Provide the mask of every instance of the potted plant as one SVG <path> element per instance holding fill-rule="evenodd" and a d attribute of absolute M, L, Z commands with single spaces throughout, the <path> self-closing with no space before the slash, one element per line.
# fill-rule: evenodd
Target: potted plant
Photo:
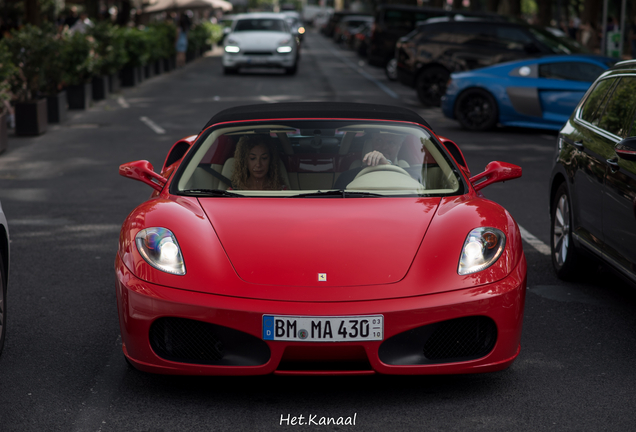
<path fill-rule="evenodd" d="M 126 52 L 127 61 L 121 71 L 121 86 L 134 86 L 143 79 L 143 67 L 148 62 L 149 54 L 146 44 L 146 40 L 143 36 L 141 30 L 133 27 L 125 27 L 118 30 L 123 41 Z"/>
<path fill-rule="evenodd" d="M 60 123 L 65 121 L 67 117 L 67 96 L 66 91 L 63 87 L 63 81 L 64 63 L 63 58 L 58 54 L 62 51 L 64 42 L 61 36 L 56 32 L 54 27 L 46 28 L 44 34 L 47 44 L 48 54 L 42 63 L 43 73 L 40 89 L 40 94 L 47 99 L 47 115 L 48 123 Z"/>
<path fill-rule="evenodd" d="M 44 77 L 45 70 L 43 66 L 51 54 L 49 50 L 49 43 L 43 30 L 37 27 L 28 24 L 21 29 L 12 31 L 9 36 L 3 39 L 11 55 L 11 59 L 18 69 L 16 78 L 12 83 L 11 89 L 16 99 L 15 108 L 15 135 L 38 135 L 44 133 L 47 128 L 47 108 L 46 99 L 40 97 L 40 90 Z"/>
<path fill-rule="evenodd" d="M 157 53 L 156 57 L 157 61 L 156 72 L 160 70 L 166 72 L 174 69 L 173 65 L 173 61 L 176 54 L 175 43 L 177 31 L 176 27 L 173 23 L 166 21 L 155 23 L 148 26 L 153 29 L 157 36 L 157 42 L 156 47 Z"/>
<path fill-rule="evenodd" d="M 88 34 L 94 38 L 96 58 L 94 69 L 93 88 L 93 98 L 97 100 L 106 98 L 108 94 L 118 92 L 120 87 L 119 72 L 128 61 L 127 53 L 124 45 L 125 41 L 117 27 L 108 22 L 103 21 L 97 23 L 89 30 Z"/>
<path fill-rule="evenodd" d="M 0 41 L 0 153 L 3 153 L 8 148 L 8 137 L 7 116 L 10 115 L 9 108 L 9 104 L 12 96 L 11 89 L 11 82 L 16 78 L 17 70 L 11 59 L 11 55 L 5 44 Z"/>
<path fill-rule="evenodd" d="M 63 78 L 66 85 L 69 109 L 87 109 L 92 102 L 92 78 L 96 59 L 95 48 L 95 41 L 92 37 L 80 32 L 75 32 L 66 36 L 61 55 L 65 67 L 63 73 Z"/>

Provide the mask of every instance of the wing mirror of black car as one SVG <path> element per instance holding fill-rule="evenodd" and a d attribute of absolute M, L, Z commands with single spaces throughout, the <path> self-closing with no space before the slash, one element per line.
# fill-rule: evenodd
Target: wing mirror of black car
<path fill-rule="evenodd" d="M 154 172 L 154 168 L 150 162 L 145 160 L 141 160 L 124 164 L 119 167 L 119 174 L 125 177 L 140 181 L 151 186 L 157 191 L 161 191 L 167 182 L 167 179 L 160 175 Z"/>
<path fill-rule="evenodd" d="M 522 173 L 522 168 L 516 165 L 504 162 L 497 161 L 493 161 L 486 166 L 485 171 L 470 178 L 470 180 L 476 192 L 491 184 L 510 180 L 521 177 Z"/>
<path fill-rule="evenodd" d="M 524 51 L 529 54 L 535 54 L 541 52 L 540 48 L 533 42 L 529 42 L 524 45 Z"/>
<path fill-rule="evenodd" d="M 622 159 L 629 161 L 636 161 L 636 137 L 629 137 L 616 144 L 615 149 L 616 154 Z"/>

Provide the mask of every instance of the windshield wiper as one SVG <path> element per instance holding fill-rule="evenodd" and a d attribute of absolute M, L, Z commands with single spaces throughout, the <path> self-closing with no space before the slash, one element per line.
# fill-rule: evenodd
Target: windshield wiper
<path fill-rule="evenodd" d="M 191 189 L 182 191 L 182 193 L 190 194 L 203 195 L 213 197 L 238 197 L 243 196 L 232 192 L 223 190 L 213 189 Z"/>
<path fill-rule="evenodd" d="M 330 190 L 328 191 L 320 191 L 295 195 L 294 195 L 289 198 L 324 197 L 337 197 L 341 198 L 362 197 L 381 197 L 384 195 L 366 192 L 355 192 L 343 190 Z"/>

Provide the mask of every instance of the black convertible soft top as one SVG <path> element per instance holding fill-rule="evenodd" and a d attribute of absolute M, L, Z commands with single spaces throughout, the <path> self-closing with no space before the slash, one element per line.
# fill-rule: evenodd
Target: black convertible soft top
<path fill-rule="evenodd" d="M 395 106 L 359 103 L 335 102 L 296 102 L 294 103 L 284 103 L 249 105 L 230 108 L 219 112 L 210 119 L 203 129 L 219 123 L 254 120 L 273 119 L 353 119 L 376 120 L 403 121 L 417 123 L 431 129 L 427 122 L 419 115 L 411 110 Z"/>

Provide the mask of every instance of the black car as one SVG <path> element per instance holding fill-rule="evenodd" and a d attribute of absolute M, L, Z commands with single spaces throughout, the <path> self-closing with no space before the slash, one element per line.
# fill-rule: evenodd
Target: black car
<path fill-rule="evenodd" d="M 452 17 L 460 15 L 470 17 L 486 17 L 493 19 L 509 20 L 511 18 L 486 13 L 463 11 L 450 11 L 439 8 L 413 6 L 393 4 L 382 4 L 377 7 L 375 15 L 375 21 L 368 47 L 368 60 L 371 65 L 383 67 L 394 57 L 396 44 L 399 39 L 416 29 L 418 24 L 435 17 Z"/>
<path fill-rule="evenodd" d="M 584 267 L 585 258 L 590 254 L 609 264 L 628 280 L 636 284 L 636 60 L 618 63 L 600 76 L 590 88 L 560 132 L 558 137 L 556 157 L 550 183 L 551 243 L 553 265 L 559 278 L 572 279 Z"/>
<path fill-rule="evenodd" d="M 437 18 L 419 26 L 416 30 L 398 41 L 395 53 L 397 64 L 397 77 L 402 84 L 416 88 L 418 97 L 424 105 L 439 106 L 451 73 L 479 68 L 502 62 L 543 55 L 558 54 L 589 53 L 586 49 L 574 41 L 564 38 L 560 38 L 543 28 L 518 22 L 472 18 L 455 19 Z"/>
<path fill-rule="evenodd" d="M 337 11 L 332 14 L 329 19 L 325 24 L 320 30 L 323 35 L 329 38 L 333 38 L 339 24 L 345 16 L 362 15 L 366 14 L 354 12 L 347 10 L 342 11 Z"/>

